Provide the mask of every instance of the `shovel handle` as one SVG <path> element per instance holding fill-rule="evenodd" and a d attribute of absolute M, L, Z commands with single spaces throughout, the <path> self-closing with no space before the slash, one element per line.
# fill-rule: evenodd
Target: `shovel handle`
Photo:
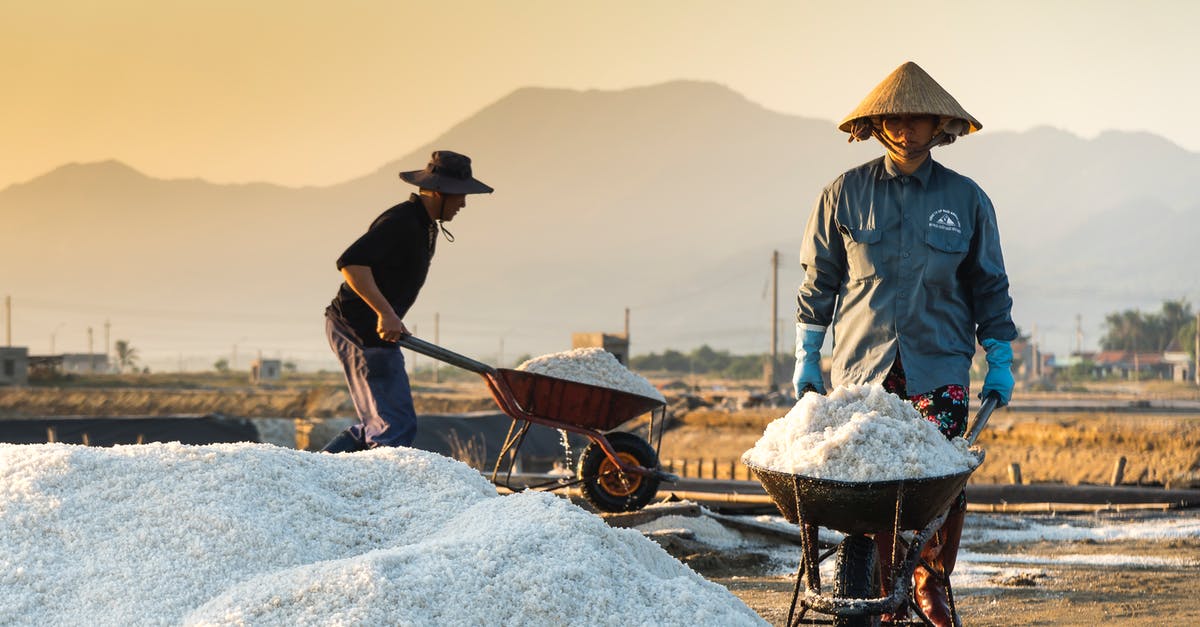
<path fill-rule="evenodd" d="M 969 445 L 974 445 L 978 437 L 986 425 L 993 411 L 998 407 L 1000 400 L 999 396 L 993 392 L 988 394 L 984 399 L 982 404 L 965 438 Z"/>
<path fill-rule="evenodd" d="M 488 365 L 454 352 L 411 335 L 406 335 L 397 340 L 397 344 L 410 350 L 481 375 L 495 374 L 495 369 Z"/>

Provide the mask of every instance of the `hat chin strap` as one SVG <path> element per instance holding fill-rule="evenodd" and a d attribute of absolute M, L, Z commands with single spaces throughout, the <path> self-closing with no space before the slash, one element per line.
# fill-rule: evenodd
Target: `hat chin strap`
<path fill-rule="evenodd" d="M 444 211 L 445 197 L 441 192 L 437 192 L 440 203 L 438 209 L 438 217 L 436 221 L 441 232 L 448 242 L 452 243 L 456 240 L 453 235 L 444 225 Z"/>

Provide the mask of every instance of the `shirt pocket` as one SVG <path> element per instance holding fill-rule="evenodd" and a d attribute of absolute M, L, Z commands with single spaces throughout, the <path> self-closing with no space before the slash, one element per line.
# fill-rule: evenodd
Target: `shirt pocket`
<path fill-rule="evenodd" d="M 964 259 L 969 248 L 969 240 L 963 234 L 945 231 L 929 230 L 926 235 L 926 243 L 928 247 L 924 281 L 928 285 L 952 290 L 957 284 L 957 269 Z"/>
<path fill-rule="evenodd" d="M 855 228 L 842 225 L 838 227 L 844 238 L 847 262 L 847 276 L 850 281 L 858 282 L 878 279 L 878 271 L 882 263 L 882 254 L 880 242 L 882 237 L 882 230 L 870 228 Z"/>

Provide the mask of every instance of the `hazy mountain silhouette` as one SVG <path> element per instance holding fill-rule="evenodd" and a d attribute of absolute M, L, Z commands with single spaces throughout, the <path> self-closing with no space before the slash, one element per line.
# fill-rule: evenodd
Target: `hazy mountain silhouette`
<path fill-rule="evenodd" d="M 432 314 L 439 311 L 442 343 L 473 355 L 496 355 L 501 340 L 509 357 L 565 349 L 572 331 L 621 331 L 624 307 L 631 307 L 634 353 L 707 344 L 740 352 L 766 350 L 769 341 L 770 251 L 782 251 L 780 280 L 781 346 L 790 345 L 797 250 L 805 222 L 821 187 L 845 169 L 881 154 L 877 144 L 848 144 L 832 123 L 772 112 L 717 84 L 674 82 L 618 92 L 522 88 L 447 131 L 435 141 L 363 177 L 330 187 L 287 188 L 268 184 L 219 185 L 197 180 L 156 180 L 117 162 L 69 165 L 0 192 L 0 254 L 6 294 L 80 313 L 99 305 L 128 319 L 135 345 L 145 352 L 218 352 L 235 341 L 322 356 L 320 314 L 339 281 L 333 261 L 376 215 L 414 190 L 396 177 L 400 170 L 421 168 L 436 147 L 470 153 L 478 177 L 496 188 L 494 196 L 473 197 L 459 218 L 447 225 L 458 241 L 441 241 L 425 293 L 407 321 L 432 338 Z M 1048 127 L 1021 133 L 984 132 L 935 151 L 935 158 L 981 183 L 997 207 L 1022 328 L 1038 324 L 1042 334 L 1067 334 L 1077 312 L 1096 323 L 1113 308 L 1155 307 L 1163 299 L 1196 295 L 1189 270 L 1200 266 L 1200 250 L 1189 242 L 1200 229 L 1200 207 L 1186 185 L 1200 178 L 1200 157 L 1151 134 L 1110 132 L 1089 141 Z"/>

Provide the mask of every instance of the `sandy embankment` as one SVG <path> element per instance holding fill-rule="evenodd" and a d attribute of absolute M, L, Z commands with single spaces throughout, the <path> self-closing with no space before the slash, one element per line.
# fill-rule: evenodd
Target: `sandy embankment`
<path fill-rule="evenodd" d="M 1200 468 L 1200 416 L 1181 414 L 1120 414 L 1083 412 L 1044 414 L 1002 410 L 994 415 L 978 441 L 987 451 L 987 461 L 973 474 L 972 481 L 980 483 L 1008 483 L 1010 464 L 1019 463 L 1024 483 L 1105 484 L 1111 480 L 1117 459 L 1126 458 L 1123 484 L 1163 484 L 1187 476 L 1195 477 Z M 694 411 L 679 417 L 674 428 L 663 437 L 662 459 L 717 459 L 719 469 L 728 468 L 728 460 L 735 460 L 758 440 L 767 423 L 783 414 L 780 409 L 758 409 L 732 413 L 704 410 Z"/>

